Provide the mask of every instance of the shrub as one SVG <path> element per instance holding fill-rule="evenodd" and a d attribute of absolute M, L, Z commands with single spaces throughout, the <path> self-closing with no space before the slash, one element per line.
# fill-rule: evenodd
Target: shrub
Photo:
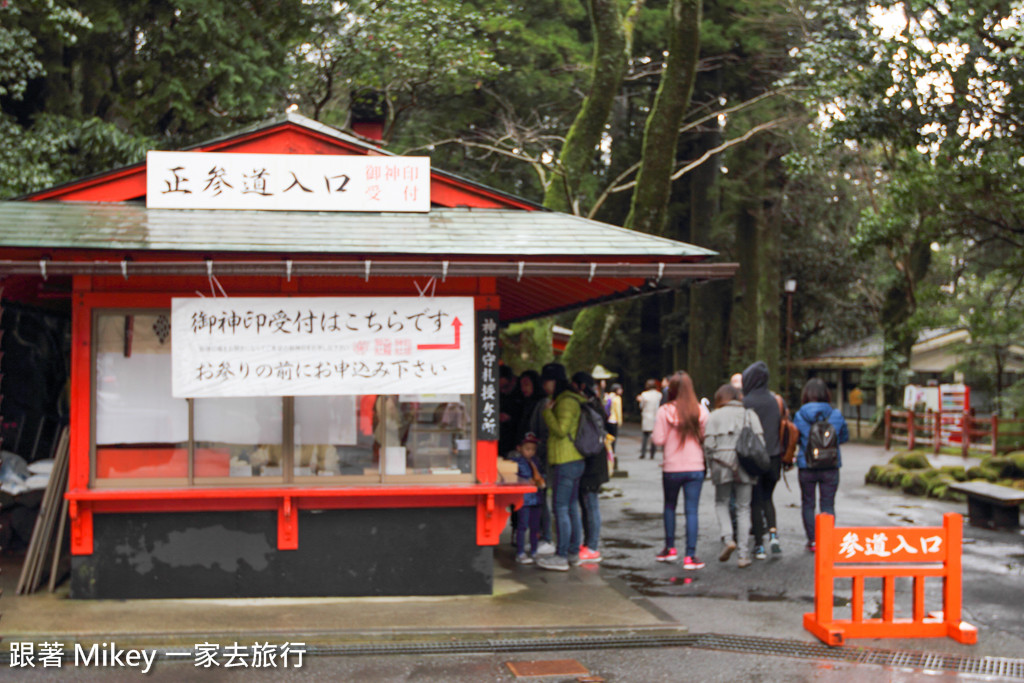
<path fill-rule="evenodd" d="M 884 486 L 891 488 L 899 486 L 902 478 L 907 472 L 901 468 L 893 465 L 887 465 L 882 467 L 879 476 L 878 483 Z"/>
<path fill-rule="evenodd" d="M 909 472 L 901 478 L 900 487 L 904 493 L 912 495 L 925 495 L 929 488 L 929 479 L 919 472 Z"/>
<path fill-rule="evenodd" d="M 998 479 L 998 473 L 988 468 L 984 465 L 972 466 L 966 470 L 966 475 L 968 480 L 983 480 L 993 482 Z"/>
<path fill-rule="evenodd" d="M 961 466 L 943 466 L 939 471 L 953 480 L 957 482 L 965 482 L 968 478 L 965 468 Z"/>
<path fill-rule="evenodd" d="M 920 470 L 929 469 L 931 466 L 926 455 L 922 453 L 913 451 L 898 453 L 889 460 L 890 464 L 896 465 L 909 470 Z"/>

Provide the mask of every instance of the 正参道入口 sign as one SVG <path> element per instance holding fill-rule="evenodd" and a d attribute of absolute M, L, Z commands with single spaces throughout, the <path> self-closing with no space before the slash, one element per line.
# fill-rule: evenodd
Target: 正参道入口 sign
<path fill-rule="evenodd" d="M 412 298 L 312 297 L 308 298 L 175 298 L 172 303 L 172 394 L 179 398 L 246 396 L 279 396 L 444 393 L 471 394 L 475 391 L 474 299 L 470 297 Z"/>
<path fill-rule="evenodd" d="M 150 151 L 147 155 L 147 208 L 260 210 L 428 212 L 430 207 L 430 166 L 429 157 L 261 154 Z"/>

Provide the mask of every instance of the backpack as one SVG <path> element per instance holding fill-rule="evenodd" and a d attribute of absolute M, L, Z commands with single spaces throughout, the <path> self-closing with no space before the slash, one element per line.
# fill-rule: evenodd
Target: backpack
<path fill-rule="evenodd" d="M 577 451 L 585 458 L 606 454 L 605 429 L 605 418 L 602 410 L 598 407 L 589 402 L 584 402 L 580 404 L 581 411 L 576 433 L 573 443 Z"/>
<path fill-rule="evenodd" d="M 817 419 L 810 424 L 805 452 L 806 466 L 810 469 L 823 469 L 836 468 L 838 464 L 838 429 L 827 419 L 828 415 L 819 414 Z"/>
<path fill-rule="evenodd" d="M 786 465 L 790 465 L 794 463 L 799 439 L 799 431 L 795 424 L 789 419 L 787 410 L 782 397 L 776 394 L 775 397 L 779 407 L 780 416 L 779 437 L 781 458 L 781 462 Z"/>
<path fill-rule="evenodd" d="M 771 471 L 770 458 L 766 450 L 763 438 L 755 432 L 749 424 L 749 409 L 744 409 L 744 425 L 741 430 L 736 443 L 735 450 L 739 464 L 748 475 L 756 478 Z"/>

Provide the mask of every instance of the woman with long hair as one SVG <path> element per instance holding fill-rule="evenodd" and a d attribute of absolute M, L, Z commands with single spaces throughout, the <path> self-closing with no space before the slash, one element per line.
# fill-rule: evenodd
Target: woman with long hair
<path fill-rule="evenodd" d="M 831 396 L 826 384 L 819 378 L 811 378 L 804 387 L 801 396 L 801 406 L 793 420 L 799 431 L 799 449 L 796 461 L 799 471 L 799 480 L 803 521 L 807 538 L 807 551 L 812 552 L 816 551 L 815 522 L 816 493 L 820 500 L 820 512 L 835 515 L 834 502 L 839 483 L 839 470 L 841 466 L 841 458 L 838 445 L 849 440 L 848 426 L 842 414 L 831 405 Z M 819 431 L 814 425 L 819 422 L 826 422 L 828 427 L 836 431 L 834 435 L 824 435 L 835 442 L 834 454 L 816 460 L 813 453 L 808 454 L 808 442 L 812 430 Z"/>
<path fill-rule="evenodd" d="M 657 556 L 657 561 L 675 561 L 678 557 L 675 544 L 676 507 L 680 488 L 683 492 L 686 521 L 686 552 L 684 558 L 684 569 L 693 570 L 703 568 L 705 564 L 696 557 L 696 547 L 698 535 L 698 505 L 705 472 L 705 465 L 703 449 L 704 431 L 709 412 L 696 398 L 691 378 L 685 371 L 679 371 L 669 379 L 667 402 L 658 409 L 652 438 L 654 443 L 663 448 L 663 474 L 665 547 Z"/>

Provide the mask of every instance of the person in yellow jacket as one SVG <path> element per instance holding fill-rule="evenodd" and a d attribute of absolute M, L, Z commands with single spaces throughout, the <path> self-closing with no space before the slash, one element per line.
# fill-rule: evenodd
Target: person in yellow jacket
<path fill-rule="evenodd" d="M 605 394 L 604 401 L 605 413 L 607 417 L 606 425 L 609 438 L 608 443 L 612 452 L 615 452 L 615 441 L 617 438 L 619 427 L 623 421 L 622 404 L 623 386 L 617 382 L 611 385 L 609 392 Z"/>
<path fill-rule="evenodd" d="M 578 503 L 580 482 L 585 469 L 585 461 L 574 445 L 575 438 L 581 413 L 581 404 L 587 399 L 568 382 L 564 365 L 550 364 L 544 367 L 544 376 L 555 380 L 555 390 L 542 413 L 548 431 L 547 452 L 549 472 L 549 485 L 553 492 L 553 505 L 557 535 L 556 554 L 537 557 L 536 564 L 543 569 L 566 572 L 570 566 L 570 559 L 577 563 L 582 537 L 582 525 Z"/>

